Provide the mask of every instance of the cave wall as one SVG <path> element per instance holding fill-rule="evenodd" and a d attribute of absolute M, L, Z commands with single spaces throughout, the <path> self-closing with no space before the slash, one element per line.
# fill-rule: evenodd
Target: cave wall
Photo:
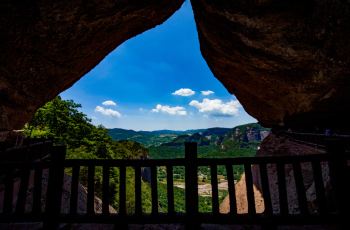
<path fill-rule="evenodd" d="M 191 0 L 196 21 L 202 54 L 217 79 L 223 83 L 226 88 L 238 98 L 246 111 L 267 127 L 285 126 L 295 128 L 335 128 L 348 130 L 350 126 L 348 119 L 350 112 L 350 72 L 349 65 L 350 5 L 349 1 L 333 0 L 219 0 L 212 1 Z M 32 116 L 36 109 L 70 86 L 95 66 L 110 52 L 126 40 L 165 21 L 181 6 L 183 0 L 100 0 L 89 0 L 85 1 L 69 0 L 48 2 L 38 1 L 21 1 L 3 0 L 0 4 L 0 130 L 20 129 Z"/>
<path fill-rule="evenodd" d="M 195 16 L 202 54 L 213 73 L 225 86 L 231 93 L 235 94 L 247 112 L 257 119 L 266 127 L 284 126 L 307 129 L 331 127 L 341 129 L 349 129 L 350 101 L 350 53 L 349 37 L 350 33 L 350 5 L 349 1 L 333 0 L 222 0 L 211 1 L 199 0 L 191 0 Z"/>
<path fill-rule="evenodd" d="M 95 66 L 110 52 L 126 40 L 162 23 L 180 7 L 184 0 L 89 0 L 85 1 L 77 0 L 47 1 L 24 1 L 2 0 L 0 4 L 0 113 L 0 131 L 22 128 L 25 122 L 30 120 L 36 109 L 70 86 Z"/>

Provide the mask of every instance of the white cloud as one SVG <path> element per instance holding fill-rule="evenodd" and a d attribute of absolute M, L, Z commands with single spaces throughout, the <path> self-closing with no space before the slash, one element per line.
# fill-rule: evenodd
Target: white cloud
<path fill-rule="evenodd" d="M 121 116 L 121 114 L 117 111 L 112 109 L 101 107 L 103 106 L 96 106 L 95 111 L 96 112 L 100 113 L 106 116 L 116 117 L 120 118 Z"/>
<path fill-rule="evenodd" d="M 157 104 L 156 108 L 152 109 L 152 112 L 160 112 L 172 115 L 178 115 L 183 116 L 187 115 L 187 112 L 184 107 L 179 106 L 171 107 L 167 105 L 165 105 Z"/>
<path fill-rule="evenodd" d="M 205 90 L 207 91 L 201 91 L 201 94 L 205 96 L 207 96 L 213 94 L 214 94 L 214 92 L 210 90 Z"/>
<path fill-rule="evenodd" d="M 239 109 L 241 106 L 238 100 L 233 100 L 226 102 L 226 103 L 219 99 L 214 99 L 212 100 L 205 98 L 200 102 L 196 100 L 193 100 L 188 104 L 198 109 L 200 113 L 207 113 L 216 116 L 231 116 L 238 115 Z"/>
<path fill-rule="evenodd" d="M 116 102 L 115 102 L 111 100 L 107 100 L 101 103 L 106 106 L 116 106 L 117 105 Z"/>
<path fill-rule="evenodd" d="M 188 97 L 186 96 L 191 96 L 195 94 L 195 91 L 192 90 L 188 88 L 182 88 L 178 90 L 176 90 L 176 91 L 171 94 L 173 95 L 184 96 Z"/>

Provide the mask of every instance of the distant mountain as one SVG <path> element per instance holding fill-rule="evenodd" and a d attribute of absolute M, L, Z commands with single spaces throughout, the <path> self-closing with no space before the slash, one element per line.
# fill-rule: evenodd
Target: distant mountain
<path fill-rule="evenodd" d="M 170 142 L 180 135 L 191 135 L 195 133 L 205 131 L 205 129 L 189 130 L 184 131 L 168 130 L 146 131 L 139 131 L 129 130 L 117 128 L 112 128 L 114 129 L 108 129 L 108 132 L 110 136 L 111 136 L 113 140 L 130 140 L 138 142 L 142 144 L 147 147 L 154 145 L 154 146 L 158 146 L 164 143 Z"/>
<path fill-rule="evenodd" d="M 114 129 L 108 129 L 108 132 L 112 139 L 117 140 L 126 140 L 133 136 L 138 135 L 138 132 L 133 130 L 129 130 L 117 128 L 112 128 Z"/>
<path fill-rule="evenodd" d="M 241 125 L 231 129 L 225 128 L 213 128 L 202 130 L 193 134 L 187 134 L 179 135 L 169 142 L 156 146 L 149 147 L 149 157 L 155 159 L 162 159 L 183 158 L 185 154 L 184 151 L 184 142 L 191 141 L 197 142 L 198 146 L 198 157 L 206 157 L 211 158 L 247 156 L 254 156 L 261 141 L 264 138 L 269 134 L 269 130 L 255 123 Z"/>
<path fill-rule="evenodd" d="M 204 136 L 214 135 L 221 136 L 225 135 L 227 133 L 233 129 L 229 128 L 225 128 L 213 127 L 215 128 L 210 128 L 203 130 L 200 134 Z"/>
<path fill-rule="evenodd" d="M 192 134 L 179 135 L 176 138 L 169 142 L 161 144 L 161 146 L 183 146 L 184 142 L 197 142 L 199 146 L 207 146 L 212 145 L 217 146 L 221 146 L 221 148 L 228 148 L 233 145 L 244 146 L 250 143 L 258 143 L 262 141 L 269 133 L 269 129 L 265 128 L 260 125 L 256 123 L 247 124 L 238 126 L 231 129 L 227 128 L 211 128 L 203 130 L 200 132 Z"/>
<path fill-rule="evenodd" d="M 257 123 L 248 123 L 250 124 L 246 124 L 234 127 L 231 131 L 227 133 L 225 139 L 229 139 L 234 140 L 240 142 L 252 142 L 256 141 L 259 142 L 263 140 L 270 132 L 270 129 L 264 127 Z"/>
<path fill-rule="evenodd" d="M 170 130 L 144 131 L 138 131 L 122 129 L 118 128 L 110 129 L 108 131 L 113 140 L 130 140 L 138 142 L 147 147 L 152 146 L 183 146 L 183 142 L 197 142 L 199 146 L 216 145 L 216 146 L 220 145 L 224 142 L 234 141 L 239 143 L 258 142 L 262 140 L 269 133 L 269 129 L 263 127 L 256 123 L 242 125 L 232 128 L 222 128 L 218 127 L 205 129 L 198 129 L 182 131 Z"/>
<path fill-rule="evenodd" d="M 191 134 L 205 130 L 206 129 L 196 129 L 194 130 L 187 130 L 183 131 L 173 130 L 164 130 L 148 131 L 140 131 L 138 132 L 145 133 L 150 133 L 156 135 L 167 135 L 172 134 L 176 135 Z"/>
<path fill-rule="evenodd" d="M 162 146 L 181 146 L 186 142 L 197 142 L 199 146 L 205 146 L 213 144 L 216 144 L 222 140 L 226 133 L 230 132 L 232 130 L 229 128 L 221 128 L 215 127 L 217 128 L 208 128 L 192 134 L 186 134 L 177 136 L 175 139 L 170 142 L 162 144 Z"/>

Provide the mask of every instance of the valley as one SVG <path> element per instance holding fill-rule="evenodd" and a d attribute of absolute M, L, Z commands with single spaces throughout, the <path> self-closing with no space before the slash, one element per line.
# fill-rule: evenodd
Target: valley
<path fill-rule="evenodd" d="M 231 129 L 227 128 L 214 128 L 195 130 L 178 131 L 166 130 L 148 132 L 146 131 L 138 131 L 118 129 L 112 129 L 108 130 L 109 135 L 116 141 L 128 140 L 129 141 L 137 141 L 148 149 L 148 153 L 147 157 L 151 159 L 165 159 L 184 158 L 185 151 L 184 146 L 184 142 L 196 142 L 198 145 L 198 158 L 226 158 L 237 157 L 254 156 L 260 143 L 268 135 L 269 130 L 255 123 L 235 127 Z M 198 167 L 198 183 L 199 205 L 199 212 L 211 211 L 211 197 L 212 191 L 211 186 L 210 167 Z M 174 167 L 173 171 L 175 206 L 179 212 L 184 211 L 185 171 L 184 167 Z M 166 167 L 158 167 L 157 172 L 158 186 L 160 189 L 158 193 L 161 208 L 166 204 Z M 227 173 L 225 167 L 220 165 L 217 169 L 218 178 L 219 198 L 220 204 L 228 194 L 227 179 Z M 233 172 L 235 183 L 240 180 L 244 170 L 242 166 L 233 166 Z M 144 188 L 148 191 L 151 176 L 149 168 L 144 168 L 142 174 L 143 182 L 148 185 Z"/>

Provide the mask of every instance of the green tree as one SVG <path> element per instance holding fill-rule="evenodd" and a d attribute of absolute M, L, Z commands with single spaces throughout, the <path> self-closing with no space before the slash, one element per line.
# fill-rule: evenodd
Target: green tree
<path fill-rule="evenodd" d="M 37 110 L 31 122 L 26 125 L 25 132 L 29 137 L 45 137 L 54 138 L 56 142 L 61 142 L 70 146 L 71 147 L 78 147 L 85 142 L 87 144 L 89 138 L 94 130 L 95 127 L 90 123 L 91 121 L 86 115 L 78 110 L 82 106 L 70 100 L 62 100 L 59 96 L 47 103 L 42 107 Z"/>
<path fill-rule="evenodd" d="M 46 137 L 51 138 L 57 143 L 62 143 L 67 145 L 67 158 L 76 159 L 95 159 L 99 158 L 106 159 L 134 159 L 145 158 L 148 154 L 148 150 L 140 144 L 133 141 L 113 141 L 109 135 L 107 129 L 102 126 L 94 126 L 89 118 L 83 113 L 79 111 L 82 106 L 71 100 L 63 100 L 58 96 L 37 110 L 31 122 L 26 125 L 24 129 L 25 133 L 28 137 Z M 116 208 L 118 207 L 119 187 L 119 170 L 115 167 L 110 168 L 110 189 L 109 193 L 111 198 L 111 204 Z M 128 212 L 132 211 L 134 207 L 134 176 L 132 168 L 128 168 L 126 173 L 127 187 L 127 204 Z M 95 187 L 97 196 L 101 197 L 102 193 L 102 167 L 96 167 L 95 176 Z M 83 185 L 87 185 L 87 167 L 81 167 L 80 174 L 80 181 Z M 67 168 L 66 173 L 71 175 L 71 169 Z M 142 187 L 149 190 L 144 182 Z M 148 191 L 148 196 L 144 199 L 151 199 Z M 147 206 L 147 211 L 151 207 Z"/>
<path fill-rule="evenodd" d="M 129 159 L 145 158 L 148 154 L 148 150 L 138 143 L 131 141 L 113 141 L 109 135 L 108 130 L 101 125 L 97 126 L 93 125 L 87 115 L 78 110 L 82 107 L 81 105 L 71 100 L 63 100 L 58 96 L 37 110 L 31 122 L 25 126 L 25 134 L 30 137 L 44 137 L 53 138 L 56 143 L 62 143 L 67 145 L 68 152 L 67 157 L 70 158 L 86 158 Z"/>

